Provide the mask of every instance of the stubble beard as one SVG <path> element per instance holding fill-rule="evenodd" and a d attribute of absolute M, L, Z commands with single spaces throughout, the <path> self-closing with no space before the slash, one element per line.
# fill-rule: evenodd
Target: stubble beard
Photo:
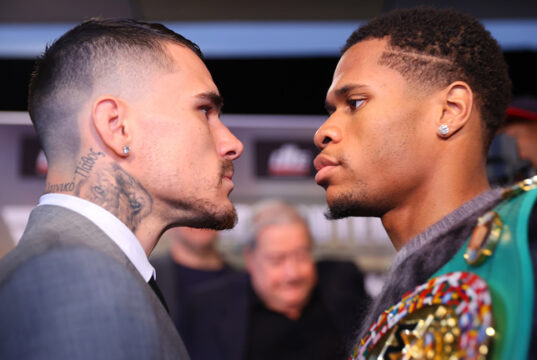
<path fill-rule="evenodd" d="M 325 217 L 330 220 L 335 220 L 355 216 L 359 209 L 359 207 L 356 202 L 355 196 L 351 193 L 348 193 L 340 195 L 328 203 L 328 209 L 326 213 L 325 212 Z"/>
<path fill-rule="evenodd" d="M 186 226 L 197 228 L 205 228 L 217 230 L 224 230 L 233 228 L 237 222 L 237 214 L 235 209 L 232 204 L 229 209 L 219 209 L 213 204 L 205 200 L 199 200 L 192 204 L 191 209 L 193 213 L 193 217 L 188 222 Z"/>
<path fill-rule="evenodd" d="M 366 189 L 366 184 L 358 184 L 357 188 L 341 194 L 336 195 L 334 199 L 328 202 L 328 209 L 324 216 L 330 220 L 335 220 L 350 217 L 381 217 L 383 213 L 381 203 L 376 202 L 371 199 Z"/>
<path fill-rule="evenodd" d="M 205 228 L 217 230 L 221 230 L 230 229 L 234 227 L 238 219 L 236 210 L 229 200 L 229 206 L 224 207 L 220 204 L 217 204 L 206 199 L 190 199 L 185 207 L 193 214 L 184 226 L 187 226 L 195 228 Z M 226 159 L 222 164 L 219 174 L 219 181 L 217 186 L 220 187 L 223 182 L 224 175 L 233 170 L 233 163 Z"/>

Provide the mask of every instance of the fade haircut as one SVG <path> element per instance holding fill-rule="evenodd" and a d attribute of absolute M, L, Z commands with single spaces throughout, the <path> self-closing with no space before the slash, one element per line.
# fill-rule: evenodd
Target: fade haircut
<path fill-rule="evenodd" d="M 80 137 L 76 122 L 78 112 L 94 88 L 105 82 L 113 82 L 120 78 L 120 73 L 130 67 L 131 74 L 135 77 L 138 70 L 148 68 L 172 72 L 175 64 L 165 48 L 166 43 L 173 43 L 187 47 L 203 60 L 203 56 L 198 46 L 189 40 L 160 24 L 143 22 L 130 19 L 90 19 L 70 30 L 46 48 L 42 56 L 36 60 L 29 87 L 28 110 L 39 139 L 49 161 L 53 153 L 57 153 L 60 148 L 68 151 L 59 151 L 62 155 L 79 151 Z"/>
<path fill-rule="evenodd" d="M 381 56 L 379 63 L 398 71 L 408 81 L 430 88 L 439 89 L 459 80 L 466 82 L 473 91 L 475 100 L 481 113 L 483 128 L 484 151 L 487 150 L 497 130 L 505 119 L 505 113 L 511 97 L 511 83 L 509 78 L 507 65 L 497 42 L 478 20 L 453 10 L 442 10 L 430 7 L 418 7 L 409 9 L 396 10 L 379 16 L 352 33 L 342 50 L 342 54 L 355 44 L 368 39 L 387 39 L 389 44 L 386 50 Z"/>

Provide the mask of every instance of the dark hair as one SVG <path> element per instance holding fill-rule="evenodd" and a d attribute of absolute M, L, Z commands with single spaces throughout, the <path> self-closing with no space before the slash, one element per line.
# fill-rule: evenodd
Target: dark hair
<path fill-rule="evenodd" d="M 79 145 L 79 138 L 74 119 L 84 99 L 91 93 L 92 89 L 99 80 L 116 75 L 124 64 L 127 67 L 135 63 L 155 66 L 164 70 L 173 68 L 173 61 L 165 48 L 165 42 L 174 43 L 187 47 L 203 60 L 203 55 L 196 44 L 160 24 L 143 22 L 130 19 L 90 19 L 70 30 L 46 48 L 42 56 L 36 60 L 29 87 L 28 110 L 42 146 L 49 158 L 50 144 L 60 141 L 63 148 L 76 150 Z"/>
<path fill-rule="evenodd" d="M 400 72 L 407 80 L 436 88 L 448 85 L 459 80 L 466 82 L 472 89 L 483 120 L 485 149 L 488 148 L 497 130 L 505 118 L 505 114 L 511 95 L 511 85 L 505 60 L 498 44 L 478 20 L 453 10 L 442 10 L 429 7 L 418 7 L 409 9 L 396 10 L 379 16 L 352 33 L 342 50 L 343 54 L 353 45 L 363 40 L 387 38 L 390 46 L 381 57 L 380 62 Z"/>

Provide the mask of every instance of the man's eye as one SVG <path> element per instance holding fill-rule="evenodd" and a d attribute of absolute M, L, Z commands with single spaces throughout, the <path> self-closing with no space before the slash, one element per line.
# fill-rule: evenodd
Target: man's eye
<path fill-rule="evenodd" d="M 285 256 L 267 256 L 267 262 L 272 266 L 277 266 L 282 265 L 285 260 Z"/>
<path fill-rule="evenodd" d="M 208 117 L 211 111 L 212 110 L 210 106 L 204 106 L 200 107 L 200 109 L 205 116 Z"/>
<path fill-rule="evenodd" d="M 354 111 L 358 109 L 362 104 L 365 100 L 366 99 L 352 99 L 348 100 L 348 106 L 349 106 L 351 111 Z"/>

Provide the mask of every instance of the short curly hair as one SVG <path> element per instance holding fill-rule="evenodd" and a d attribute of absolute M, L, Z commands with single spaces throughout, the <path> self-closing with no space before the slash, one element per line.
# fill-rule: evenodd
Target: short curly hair
<path fill-rule="evenodd" d="M 506 110 L 511 97 L 511 83 L 508 73 L 508 68 L 498 43 L 477 19 L 453 10 L 439 9 L 431 7 L 417 7 L 413 8 L 396 10 L 379 16 L 353 32 L 342 49 L 342 54 L 355 44 L 364 40 L 388 38 L 389 47 L 380 58 L 380 63 L 398 71 L 408 80 L 436 88 L 443 87 L 457 80 L 466 82 L 472 89 L 481 113 L 484 131 L 484 149 L 488 148 L 497 130 L 505 119 Z"/>

